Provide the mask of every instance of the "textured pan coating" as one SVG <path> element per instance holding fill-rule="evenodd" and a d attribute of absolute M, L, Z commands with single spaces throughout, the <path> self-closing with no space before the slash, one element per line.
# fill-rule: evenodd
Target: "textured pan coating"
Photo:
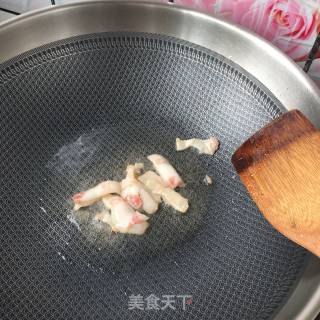
<path fill-rule="evenodd" d="M 233 168 L 230 159 L 233 152 L 244 140 L 281 112 L 281 107 L 271 94 L 237 67 L 213 53 L 176 39 L 140 34 L 105 34 L 53 44 L 11 61 L 0 69 L 0 153 L 1 179 L 0 194 L 1 208 L 0 285 L 4 296 L 1 300 L 1 319 L 204 319 L 268 319 L 287 297 L 304 265 L 306 253 L 276 232 L 264 219 L 248 196 Z M 82 210 L 76 220 L 71 214 L 71 195 L 104 179 L 122 177 L 123 163 L 135 162 L 152 153 L 161 153 L 171 161 L 188 185 L 181 193 L 190 199 L 190 211 L 183 216 L 164 206 L 153 218 L 152 225 L 145 237 L 113 236 L 101 224 L 91 224 L 91 218 L 99 209 Z M 185 309 L 154 311 L 128 310 L 129 295 L 139 294 L 145 297 L 152 295 L 193 295 L 193 303 Z M 175 138 L 206 137 L 214 135 L 221 141 L 221 148 L 214 157 L 200 156 L 194 151 L 175 153 Z M 214 178 L 213 186 L 205 186 L 202 181 L 206 173 Z"/>

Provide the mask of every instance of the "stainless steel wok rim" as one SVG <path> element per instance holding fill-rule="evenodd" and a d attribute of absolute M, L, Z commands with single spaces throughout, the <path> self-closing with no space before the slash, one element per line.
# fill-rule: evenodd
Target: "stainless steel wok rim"
<path fill-rule="evenodd" d="M 124 31 L 155 33 L 182 39 L 210 49 L 238 64 L 268 88 L 287 110 L 297 108 L 304 112 L 314 124 L 320 127 L 320 92 L 312 81 L 288 58 L 276 48 L 261 38 L 248 31 L 213 16 L 176 6 L 155 3 L 124 1 L 111 2 L 107 1 L 91 1 L 41 9 L 18 17 L 7 22 L 0 24 L 0 44 L 6 44 L 0 46 L 0 64 L 18 55 L 35 48 L 56 41 L 68 38 L 92 33 Z M 273 319 L 279 320 L 288 319 L 296 320 L 305 319 L 314 319 L 320 311 L 320 260 L 312 256 L 297 286 L 286 303 Z M 275 70 L 278 76 L 275 80 Z"/>

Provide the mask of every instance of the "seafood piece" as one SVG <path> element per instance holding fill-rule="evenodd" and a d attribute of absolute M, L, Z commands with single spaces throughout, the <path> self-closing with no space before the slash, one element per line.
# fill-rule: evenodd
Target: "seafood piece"
<path fill-rule="evenodd" d="M 133 225 L 128 229 L 127 233 L 130 234 L 140 235 L 144 234 L 148 227 L 149 227 L 149 223 L 147 222 L 143 222 L 138 224 Z"/>
<path fill-rule="evenodd" d="M 211 177 L 207 175 L 206 175 L 203 181 L 205 185 L 210 185 L 214 182 L 213 181 L 212 177 Z"/>
<path fill-rule="evenodd" d="M 94 187 L 86 191 L 75 194 L 72 198 L 75 204 L 74 209 L 75 211 L 80 209 L 81 207 L 85 207 L 91 205 L 100 200 L 106 195 L 115 193 L 116 194 L 120 194 L 121 192 L 121 186 L 119 182 L 115 181 L 105 181 L 100 183 Z"/>
<path fill-rule="evenodd" d="M 127 172 L 126 178 L 121 181 L 121 186 L 122 190 L 121 195 L 133 208 L 137 209 L 141 208 L 143 204 L 142 201 L 139 191 L 140 191 L 139 185 L 137 184 L 136 175 L 139 174 L 140 170 L 140 165 L 136 164 L 132 165 L 128 165 L 126 169 L 126 174 Z"/>
<path fill-rule="evenodd" d="M 152 162 L 156 170 L 160 176 L 163 180 L 166 186 L 168 186 L 173 189 L 177 187 L 183 187 L 184 183 L 182 179 L 174 168 L 169 162 L 167 159 L 162 156 L 158 154 L 152 154 L 154 155 L 149 155 L 147 158 Z"/>
<path fill-rule="evenodd" d="M 150 214 L 154 214 L 158 209 L 158 203 L 154 198 L 152 194 L 147 191 L 147 189 L 143 186 L 144 185 L 139 183 L 140 185 L 140 191 L 139 191 L 141 199 L 142 199 L 142 208 L 146 213 Z"/>
<path fill-rule="evenodd" d="M 155 173 L 156 172 L 151 171 L 147 171 L 142 175 L 138 178 L 139 181 L 144 184 L 144 185 L 148 191 L 152 193 L 153 198 L 159 203 L 161 202 L 161 192 L 164 187 L 164 183 L 160 176 Z"/>
<path fill-rule="evenodd" d="M 158 202 L 154 199 L 152 195 L 141 182 L 137 180 L 136 176 L 137 172 L 137 165 L 129 165 L 127 168 L 127 175 L 125 179 L 121 181 L 121 186 L 122 190 L 121 195 L 133 208 L 138 209 L 142 209 L 149 214 L 155 213 L 158 209 Z"/>
<path fill-rule="evenodd" d="M 148 217 L 135 210 L 123 199 L 119 196 L 107 196 L 102 199 L 104 204 L 107 208 L 111 210 L 111 224 L 113 231 L 124 233 L 144 234 L 149 225 L 146 221 L 149 219 Z M 143 224 L 140 226 L 133 227 L 138 224 Z"/>
<path fill-rule="evenodd" d="M 192 147 L 196 148 L 199 152 L 201 154 L 205 154 L 212 155 L 217 151 L 219 146 L 219 142 L 217 138 L 213 137 L 209 137 L 211 138 L 205 140 L 194 138 L 186 140 L 181 140 L 180 138 L 176 138 L 176 149 L 177 151 L 181 151 L 186 149 Z"/>
<path fill-rule="evenodd" d="M 163 181 L 159 175 L 152 171 L 148 171 L 138 178 L 147 188 L 151 192 L 154 197 L 158 197 L 160 203 L 161 199 L 167 204 L 171 206 L 176 210 L 183 213 L 188 210 L 188 200 L 172 189 L 164 186 Z"/>
<path fill-rule="evenodd" d="M 188 200 L 172 189 L 168 188 L 163 188 L 161 195 L 162 198 L 165 203 L 171 206 L 176 210 L 182 213 L 184 213 L 188 210 L 189 206 L 188 204 Z"/>
<path fill-rule="evenodd" d="M 106 211 L 96 214 L 93 220 L 98 221 L 102 221 L 100 222 L 106 223 L 111 227 L 112 231 L 117 232 L 118 230 L 113 225 L 111 217 L 110 212 Z M 149 223 L 145 221 L 142 222 L 137 224 L 131 225 L 128 229 L 126 233 L 140 235 L 144 234 L 149 225 Z"/>

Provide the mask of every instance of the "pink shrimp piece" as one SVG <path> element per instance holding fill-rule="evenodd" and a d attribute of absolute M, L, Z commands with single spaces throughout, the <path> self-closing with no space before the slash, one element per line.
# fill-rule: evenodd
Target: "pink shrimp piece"
<path fill-rule="evenodd" d="M 172 189 L 164 186 L 163 181 L 159 175 L 152 171 L 148 171 L 138 178 L 147 188 L 153 195 L 159 198 L 159 203 L 161 199 L 168 205 L 172 206 L 176 210 L 180 212 L 185 213 L 188 209 L 189 205 L 188 204 L 188 200 Z"/>
<path fill-rule="evenodd" d="M 180 185 L 180 181 L 177 177 L 173 177 L 173 176 L 169 178 L 168 181 L 168 186 L 173 189 L 174 189 L 178 186 Z"/>
<path fill-rule="evenodd" d="M 163 188 L 161 195 L 162 198 L 165 203 L 171 206 L 176 210 L 182 213 L 185 213 L 188 209 L 189 207 L 188 200 L 189 199 L 185 198 L 174 190 L 170 188 Z"/>
<path fill-rule="evenodd" d="M 125 233 L 131 233 L 130 231 L 133 225 L 141 224 L 146 222 L 149 218 L 139 212 L 134 210 L 125 200 L 118 196 L 108 196 L 103 198 L 103 202 L 107 208 L 111 210 L 111 223 L 113 230 L 118 232 Z M 144 225 L 145 228 L 142 228 L 138 230 L 140 231 L 143 229 L 146 230 L 147 226 Z"/>
<path fill-rule="evenodd" d="M 200 154 L 214 155 L 217 150 L 218 150 L 219 146 L 219 142 L 217 138 L 215 137 L 210 137 L 209 139 L 205 139 L 205 140 L 194 138 L 186 140 L 183 140 L 179 138 L 176 138 L 176 149 L 177 151 L 181 151 L 187 149 L 191 147 L 196 148 Z"/>
<path fill-rule="evenodd" d="M 119 182 L 113 181 L 105 181 L 86 191 L 81 192 L 74 195 L 72 198 L 75 204 L 74 210 L 77 210 L 81 208 L 81 207 L 85 207 L 91 205 L 100 200 L 105 196 L 109 194 L 114 194 L 112 193 L 120 194 L 121 192 L 121 186 Z"/>
<path fill-rule="evenodd" d="M 145 216 L 140 213 L 137 211 L 132 215 L 131 222 L 132 225 L 142 223 L 144 220 L 145 222 Z"/>
<path fill-rule="evenodd" d="M 156 170 L 167 186 L 168 186 L 173 189 L 177 187 L 183 187 L 184 183 L 182 179 L 174 168 L 169 162 L 167 159 L 162 156 L 158 154 L 154 154 L 147 157 L 153 164 Z"/>
<path fill-rule="evenodd" d="M 165 186 L 163 181 L 159 175 L 152 171 L 148 171 L 141 175 L 138 179 L 152 195 L 152 196 L 159 204 L 161 201 L 161 191 L 164 187 Z"/>
<path fill-rule="evenodd" d="M 143 235 L 146 231 L 149 226 L 149 223 L 145 221 L 146 222 L 138 223 L 140 224 L 135 224 L 131 226 L 130 227 L 127 232 L 129 234 L 139 235 Z"/>
<path fill-rule="evenodd" d="M 143 202 L 140 196 L 138 195 L 129 195 L 125 197 L 125 199 L 133 208 L 137 208 L 137 209 L 142 207 L 143 206 Z"/>
<path fill-rule="evenodd" d="M 137 173 L 136 168 L 137 168 L 137 164 L 133 165 L 129 165 L 127 168 L 127 175 L 125 179 L 121 181 L 121 186 L 122 190 L 121 195 L 133 208 L 138 209 L 142 209 L 149 214 L 152 214 L 156 212 L 158 208 L 158 202 L 154 199 L 152 195 L 140 181 L 138 181 L 136 177 Z"/>
<path fill-rule="evenodd" d="M 139 172 L 140 167 L 135 164 L 136 165 L 129 165 L 126 170 L 126 178 L 121 181 L 121 186 L 122 190 L 121 195 L 132 207 L 136 209 L 140 209 L 143 205 L 143 202 L 140 196 L 139 191 L 139 187 L 136 182 L 136 176 Z"/>
<path fill-rule="evenodd" d="M 121 181 L 121 195 L 132 207 L 136 209 L 140 209 L 143 205 L 143 202 L 140 196 L 139 191 L 139 187 L 136 182 L 136 172 L 137 172 L 134 165 L 129 165 L 127 168 L 126 172 L 127 172 L 126 178 Z"/>
<path fill-rule="evenodd" d="M 72 197 L 72 200 L 76 203 L 82 202 L 81 201 L 82 197 L 84 196 L 85 192 L 81 192 L 76 194 Z"/>

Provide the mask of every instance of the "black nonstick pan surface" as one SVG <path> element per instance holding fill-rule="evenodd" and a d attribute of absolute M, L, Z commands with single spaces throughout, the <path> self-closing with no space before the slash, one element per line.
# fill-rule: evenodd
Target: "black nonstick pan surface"
<path fill-rule="evenodd" d="M 3 64 L 0 70 L 0 173 L 1 177 L 0 254 L 1 319 L 210 319 L 268 319 L 286 299 L 301 274 L 308 256 L 305 251 L 283 237 L 266 222 L 246 192 L 230 162 L 231 155 L 246 138 L 285 110 L 269 91 L 239 67 L 211 51 L 174 38 L 141 33 L 103 33 L 64 40 L 28 52 Z M 183 193 L 190 198 L 191 209 L 183 216 L 164 207 L 151 220 L 151 228 L 141 237 L 111 233 L 108 227 L 91 221 L 95 208 L 81 210 L 76 216 L 72 210 L 71 195 L 107 178 L 122 178 L 126 163 L 142 160 L 150 153 L 161 153 L 169 159 L 188 183 Z M 192 151 L 177 153 L 174 148 L 175 138 L 207 137 L 212 135 L 219 137 L 222 146 L 214 157 L 200 155 Z M 159 309 L 148 308 L 147 297 L 155 295 Z M 206 174 L 213 176 L 213 186 L 206 186 L 201 182 Z M 173 299 L 172 307 L 165 307 L 163 300 Z M 189 296 L 184 306 L 179 296 Z M 135 298 L 141 308 L 131 306 Z"/>

